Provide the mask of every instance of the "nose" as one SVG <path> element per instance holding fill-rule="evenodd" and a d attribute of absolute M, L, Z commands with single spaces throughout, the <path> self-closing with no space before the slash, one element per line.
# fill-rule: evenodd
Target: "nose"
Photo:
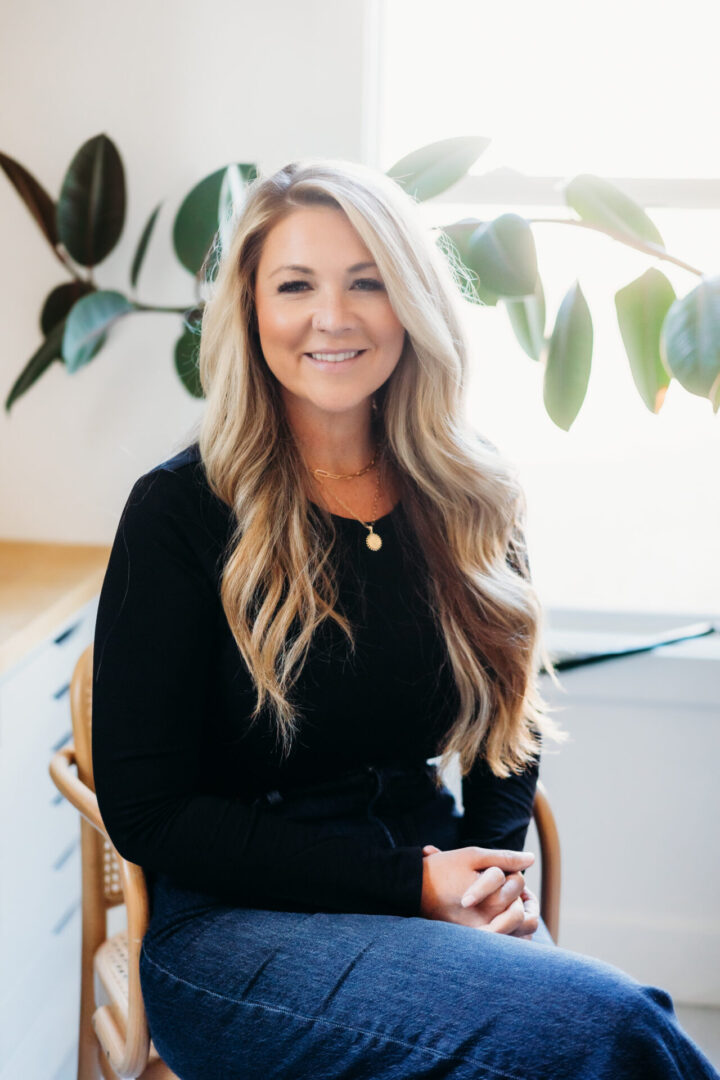
<path fill-rule="evenodd" d="M 351 312 L 350 301 L 341 290 L 328 290 L 318 294 L 317 302 L 313 312 L 312 319 L 313 329 L 331 333 L 337 333 L 347 330 L 353 330 L 356 325 L 356 321 Z"/>

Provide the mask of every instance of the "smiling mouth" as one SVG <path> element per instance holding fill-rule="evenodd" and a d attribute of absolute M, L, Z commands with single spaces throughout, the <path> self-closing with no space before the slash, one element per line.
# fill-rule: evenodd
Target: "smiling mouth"
<path fill-rule="evenodd" d="M 333 352 L 327 351 L 312 353 L 303 354 L 317 363 L 340 364 L 356 358 L 364 353 L 367 349 L 360 349 L 358 350 L 348 350 Z"/>

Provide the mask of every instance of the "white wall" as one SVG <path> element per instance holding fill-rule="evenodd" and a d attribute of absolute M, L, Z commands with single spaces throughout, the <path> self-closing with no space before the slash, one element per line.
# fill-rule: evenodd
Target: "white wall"
<path fill-rule="evenodd" d="M 129 199 L 124 233 L 116 250 L 95 272 L 101 286 L 125 290 L 137 240 L 152 208 L 165 199 L 139 283 L 138 298 L 147 303 L 182 305 L 193 301 L 192 281 L 171 252 L 172 217 L 185 193 L 201 178 L 231 160 L 254 161 L 267 173 L 297 157 L 316 154 L 360 160 L 363 156 L 364 40 L 367 0 L 263 0 L 208 0 L 203 6 L 183 0 L 167 4 L 128 0 L 121 4 L 92 0 L 5 0 L 0 41 L 0 150 L 22 163 L 56 198 L 67 166 L 82 142 L 103 131 L 116 142 L 124 161 Z M 180 385 L 171 358 L 181 319 L 173 315 L 135 314 L 119 325 L 95 361 L 71 377 L 56 363 L 11 411 L 0 413 L 0 537 L 109 543 L 133 479 L 170 454 L 199 416 L 201 407 Z M 69 278 L 3 173 L 0 177 L 0 318 L 3 329 L 0 357 L 0 391 L 4 400 L 18 374 L 41 342 L 38 316 L 48 291 Z"/>

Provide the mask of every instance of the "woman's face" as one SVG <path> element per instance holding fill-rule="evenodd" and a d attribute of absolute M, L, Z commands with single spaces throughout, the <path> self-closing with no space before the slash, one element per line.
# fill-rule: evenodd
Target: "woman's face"
<path fill-rule="evenodd" d="M 297 208 L 268 231 L 256 272 L 255 299 L 260 341 L 265 360 L 280 384 L 287 405 L 335 414 L 368 407 L 370 397 L 389 377 L 399 360 L 404 342 L 404 328 L 392 309 L 381 278 L 370 253 L 343 211 L 328 207 Z"/>

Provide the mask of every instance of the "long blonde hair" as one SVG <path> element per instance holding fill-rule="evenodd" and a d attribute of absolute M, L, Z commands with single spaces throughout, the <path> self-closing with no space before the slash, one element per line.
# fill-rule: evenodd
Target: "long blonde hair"
<path fill-rule="evenodd" d="M 262 355 L 254 303 L 255 271 L 268 230 L 298 207 L 321 205 L 343 210 L 376 262 L 394 312 L 407 330 L 398 366 L 377 393 L 378 423 L 401 490 L 402 504 L 426 564 L 426 597 L 445 643 L 458 694 L 459 712 L 441 747 L 441 773 L 457 752 L 463 776 L 481 753 L 497 777 L 520 771 L 538 757 L 541 737 L 563 738 L 535 684 L 541 661 L 559 685 L 542 640 L 542 610 L 530 578 L 524 539 L 525 498 L 515 470 L 491 443 L 470 429 L 463 415 L 469 347 L 463 322 L 465 300 L 448 244 L 441 251 L 410 195 L 383 173 L 350 161 L 306 158 L 250 183 L 228 247 L 219 259 L 202 318 L 199 370 L 206 403 L 197 433 L 200 453 L 211 490 L 234 510 L 235 528 L 224 561 L 220 595 L 227 620 L 257 692 L 252 721 L 268 706 L 283 753 L 289 753 L 298 725 L 292 694 L 314 634 L 325 618 L 336 622 L 354 649 L 353 628 L 337 607 L 338 589 L 333 562 L 334 526 L 329 512 L 310 512 L 303 460 L 289 425 L 277 383 Z"/>

